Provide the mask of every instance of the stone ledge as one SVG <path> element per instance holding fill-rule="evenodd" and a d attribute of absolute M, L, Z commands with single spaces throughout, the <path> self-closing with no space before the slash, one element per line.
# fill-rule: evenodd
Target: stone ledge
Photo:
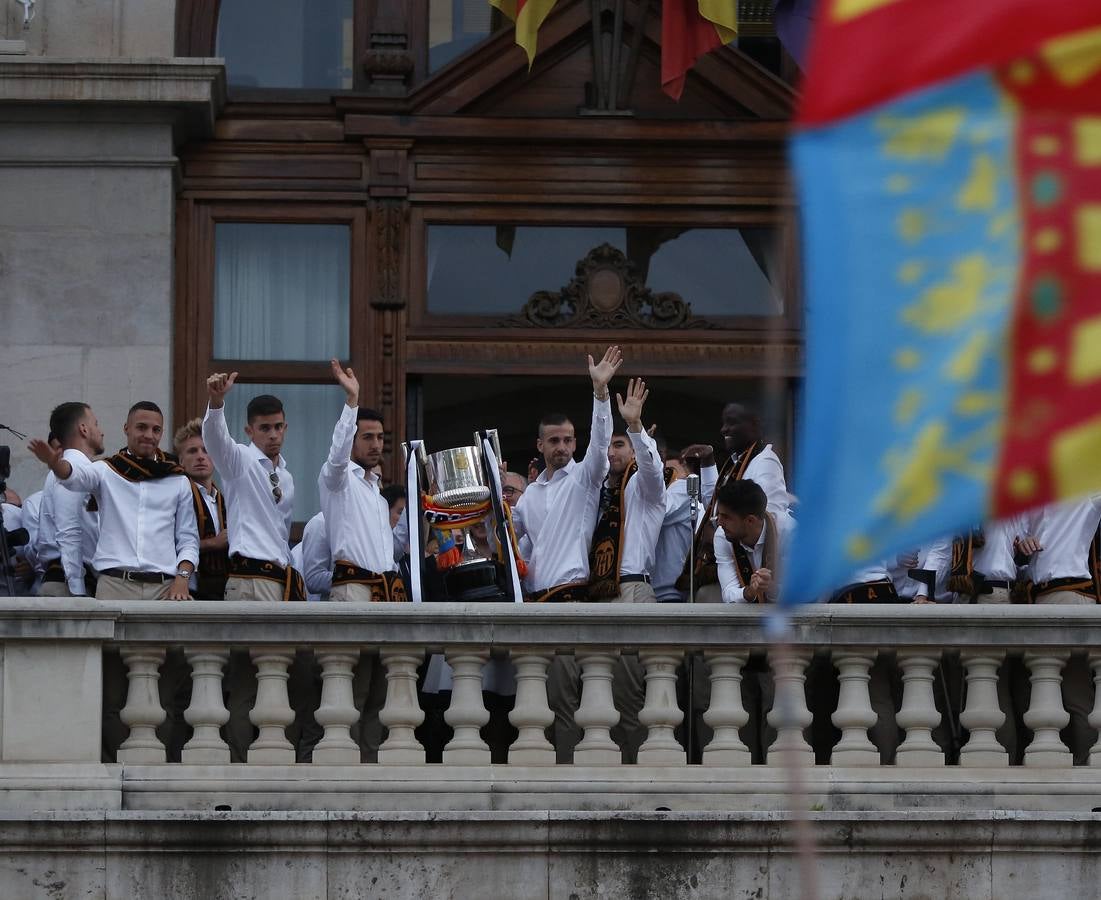
<path fill-rule="evenodd" d="M 181 120 L 189 134 L 210 135 L 226 100 L 225 67 L 222 59 L 189 58 L 113 60 L 1 56 L 0 61 L 0 110 L 31 106 L 38 115 L 48 108 L 78 108 L 86 113 L 90 108 L 108 108 L 133 114 L 137 111 L 164 110 Z"/>

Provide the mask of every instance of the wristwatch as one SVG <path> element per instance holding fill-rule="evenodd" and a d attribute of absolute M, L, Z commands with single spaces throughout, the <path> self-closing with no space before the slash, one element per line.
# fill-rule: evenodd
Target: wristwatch
<path fill-rule="evenodd" d="M 189 579 L 193 571 L 188 571 L 181 568 L 176 569 L 176 576 L 179 577 L 187 578 Z"/>

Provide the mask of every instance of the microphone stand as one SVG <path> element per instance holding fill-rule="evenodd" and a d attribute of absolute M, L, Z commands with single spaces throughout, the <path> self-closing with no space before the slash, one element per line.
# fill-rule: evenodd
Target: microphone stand
<path fill-rule="evenodd" d="M 700 475 L 692 474 L 686 477 L 686 489 L 690 504 L 691 538 L 689 550 L 689 584 L 688 601 L 690 605 L 694 604 L 695 591 L 694 549 L 697 530 L 697 521 L 700 492 Z M 688 689 L 687 710 L 688 718 L 686 732 L 687 762 L 692 763 L 694 728 L 694 654 L 690 652 L 688 658 L 688 674 L 687 681 Z"/>

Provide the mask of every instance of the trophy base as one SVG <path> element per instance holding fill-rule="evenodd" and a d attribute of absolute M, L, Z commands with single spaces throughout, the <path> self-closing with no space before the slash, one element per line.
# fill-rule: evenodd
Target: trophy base
<path fill-rule="evenodd" d="M 493 560 L 480 560 L 458 565 L 442 574 L 445 593 L 445 600 L 451 602 L 506 602 L 507 596 L 501 585 L 504 574 L 503 566 Z"/>

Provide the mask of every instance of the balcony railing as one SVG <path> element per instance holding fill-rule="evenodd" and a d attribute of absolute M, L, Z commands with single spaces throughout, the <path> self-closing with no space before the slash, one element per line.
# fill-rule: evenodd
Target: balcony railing
<path fill-rule="evenodd" d="M 759 609 L 676 605 L 604 605 L 132 603 L 41 600 L 0 600 L 2 703 L 0 710 L 0 794 L 25 807 L 232 808 L 467 808 L 762 809 L 786 807 L 790 764 L 802 765 L 808 806 L 830 808 L 1020 808 L 1088 810 L 1101 804 L 1101 701 L 1101 610 L 1091 607 L 896 606 L 808 607 L 795 613 L 786 647 L 769 643 Z M 569 762 L 551 745 L 548 678 L 559 656 L 576 660 L 582 684 L 575 720 L 584 733 Z M 437 766 L 419 735 L 428 704 L 417 677 L 432 654 L 442 654 L 454 672 L 451 693 L 436 696 L 451 733 Z M 517 689 L 507 719 L 516 732 L 507 747 L 482 737 L 490 717 L 483 696 L 482 669 L 491 658 L 512 661 Z M 620 717 L 612 692 L 621 655 L 644 676 L 640 745 L 629 764 L 614 737 Z M 235 658 L 255 668 L 255 701 L 244 711 L 257 733 L 234 764 L 225 731 Z M 357 708 L 358 679 L 366 665 L 385 677 L 376 724 Z M 295 702 L 294 672 L 319 669 L 320 691 L 311 703 Z M 111 764 L 111 671 L 121 678 L 118 746 Z M 287 730 L 304 719 L 317 732 L 306 758 Z M 174 714 L 185 723 L 186 741 L 163 741 L 165 720 Z M 357 730 L 384 728 L 369 763 Z M 161 680 L 176 659 L 179 684 L 162 703 Z M 695 710 L 692 760 L 686 750 L 688 696 Z M 690 659 L 696 684 L 689 695 L 684 678 Z"/>

